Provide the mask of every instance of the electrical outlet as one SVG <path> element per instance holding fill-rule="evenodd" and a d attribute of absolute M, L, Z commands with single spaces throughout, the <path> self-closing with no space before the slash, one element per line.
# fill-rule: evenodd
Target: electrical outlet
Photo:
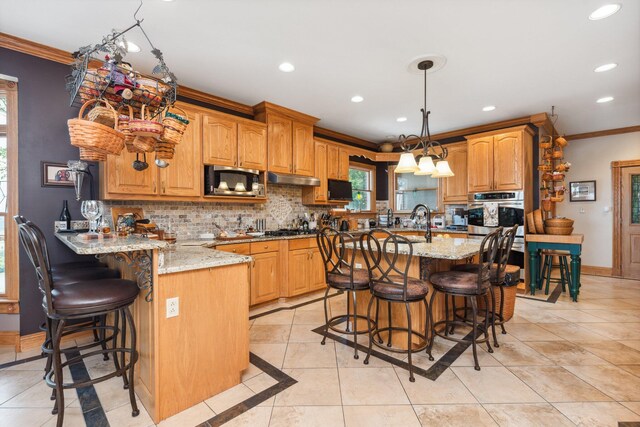
<path fill-rule="evenodd" d="M 362 264 L 360 263 L 355 263 L 355 268 L 361 269 L 362 268 Z"/>
<path fill-rule="evenodd" d="M 166 301 L 166 318 L 177 317 L 179 314 L 179 300 L 178 296 L 173 298 L 168 298 Z"/>

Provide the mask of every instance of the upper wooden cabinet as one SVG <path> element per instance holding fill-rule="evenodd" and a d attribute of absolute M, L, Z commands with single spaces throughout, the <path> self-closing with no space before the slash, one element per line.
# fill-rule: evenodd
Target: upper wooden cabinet
<path fill-rule="evenodd" d="M 532 131 L 527 125 L 506 129 L 466 137 L 468 153 L 467 163 L 468 179 L 468 192 L 523 190 L 525 181 L 525 174 L 531 169 Z"/>
<path fill-rule="evenodd" d="M 314 176 L 315 172 L 313 126 L 319 119 L 267 102 L 263 102 L 253 107 L 256 113 L 255 119 L 267 123 L 268 158 L 267 170 L 278 173 L 308 176 Z"/>
<path fill-rule="evenodd" d="M 205 164 L 253 169 L 266 170 L 267 162 L 267 134 L 266 127 L 258 122 L 253 122 L 223 114 L 209 113 L 204 115 L 202 122 L 202 157 Z"/>
<path fill-rule="evenodd" d="M 444 178 L 441 180 L 442 186 L 442 195 L 444 203 L 467 203 L 467 197 L 468 188 L 467 177 L 467 144 L 463 142 L 445 146 L 448 150 L 447 160 L 451 168 L 455 174 L 453 177 Z"/>
<path fill-rule="evenodd" d="M 327 173 L 328 179 L 345 180 L 349 180 L 349 155 L 347 150 L 338 146 L 338 145 L 329 144 L 327 151 Z"/>
<path fill-rule="evenodd" d="M 329 144 L 319 141 L 315 141 L 314 147 L 315 153 L 315 175 L 320 181 L 320 185 L 316 187 L 302 187 L 302 201 L 304 205 L 325 204 L 328 202 L 328 183 L 327 179 L 328 161 L 327 153 Z"/>
<path fill-rule="evenodd" d="M 129 153 L 126 148 L 118 155 L 108 155 L 106 162 L 100 167 L 101 195 L 101 199 L 127 199 L 129 195 L 157 195 L 158 168 L 153 165 L 154 153 L 147 153 L 146 158 L 151 164 L 148 168 L 142 171 L 138 171 L 133 168 L 132 163 L 138 158 L 143 161 L 144 154 Z"/>

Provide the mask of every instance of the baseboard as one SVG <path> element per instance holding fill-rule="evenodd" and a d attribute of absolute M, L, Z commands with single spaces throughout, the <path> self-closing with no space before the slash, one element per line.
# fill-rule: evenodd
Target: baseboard
<path fill-rule="evenodd" d="M 593 266 L 581 265 L 581 274 L 598 276 L 611 277 L 612 275 L 612 267 L 605 267 Z"/>
<path fill-rule="evenodd" d="M 35 348 L 39 348 L 43 343 L 45 339 L 45 331 L 40 332 L 31 334 L 23 336 L 20 336 L 16 343 L 16 351 L 21 352 L 27 351 Z M 68 335 L 63 337 L 62 340 L 63 343 L 74 339 L 92 335 L 92 331 L 83 331 Z"/>
<path fill-rule="evenodd" d="M 17 331 L 0 331 L 0 345 L 12 345 L 17 347 L 18 344 L 20 339 L 19 332 Z"/>

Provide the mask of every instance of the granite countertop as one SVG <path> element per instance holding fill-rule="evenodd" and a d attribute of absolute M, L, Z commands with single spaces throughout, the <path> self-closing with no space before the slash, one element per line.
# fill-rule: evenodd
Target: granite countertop
<path fill-rule="evenodd" d="M 143 250 L 148 250 L 161 249 L 166 247 L 170 244 L 164 241 L 155 240 L 134 236 L 94 240 L 86 241 L 81 239 L 75 234 L 71 234 L 55 233 L 56 237 L 67 246 L 76 253 L 80 255 L 91 255 L 106 254 L 120 252 L 129 252 Z"/>
<path fill-rule="evenodd" d="M 185 246 L 180 244 L 176 244 L 160 252 L 158 274 L 167 274 L 207 268 L 218 267 L 251 262 L 252 258 L 246 255 L 238 255 L 227 252 L 215 250 L 204 246 Z"/>
<path fill-rule="evenodd" d="M 411 243 L 414 256 L 436 259 L 459 260 L 468 258 L 478 253 L 480 248 L 481 241 L 461 238 L 447 238 L 437 237 L 432 240 L 432 244 L 420 241 Z M 401 244 L 398 252 L 401 254 L 409 254 L 409 245 Z M 353 248 L 353 243 L 348 243 L 347 246 Z M 393 253 L 389 247 L 387 252 Z"/>

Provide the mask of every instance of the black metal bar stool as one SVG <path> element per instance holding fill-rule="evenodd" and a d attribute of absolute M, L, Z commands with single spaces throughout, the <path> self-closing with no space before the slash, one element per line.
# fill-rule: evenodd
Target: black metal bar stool
<path fill-rule="evenodd" d="M 132 416 L 137 416 L 139 412 L 135 399 L 134 384 L 134 369 L 138 356 L 136 348 L 136 330 L 129 308 L 138 296 L 139 288 L 134 281 L 119 279 L 103 279 L 70 283 L 64 286 L 54 287 L 46 244 L 41 235 L 28 223 L 21 223 L 19 227 L 19 237 L 28 254 L 33 257 L 40 292 L 43 294 L 43 308 L 46 315 L 51 337 L 51 345 L 53 368 L 45 376 L 46 384 L 55 389 L 55 405 L 52 413 L 58 413 L 57 426 L 62 427 L 64 416 L 64 389 L 86 387 L 117 376 L 123 376 L 125 385 L 128 389 L 132 410 Z M 113 335 L 108 338 L 112 344 L 111 348 L 100 348 L 78 356 L 69 356 L 70 351 L 78 351 L 96 346 L 102 343 L 95 343 L 72 349 L 61 349 L 61 340 L 69 323 L 75 320 L 107 316 L 113 313 L 116 319 L 113 327 L 101 326 L 99 328 L 113 330 Z M 109 354 L 113 356 L 115 369 L 111 373 L 87 381 L 64 383 L 63 367 L 79 362 L 84 358 L 100 354 Z M 130 332 L 130 345 L 126 346 L 125 321 Z M 123 327 L 119 328 L 117 321 L 119 315 L 123 318 Z M 119 347 L 116 340 L 121 332 L 121 339 Z M 66 360 L 63 364 L 61 354 L 66 354 Z M 125 354 L 129 354 L 129 362 L 125 358 Z"/>
<path fill-rule="evenodd" d="M 502 333 L 507 334 L 504 326 L 505 320 L 504 310 L 505 298 L 505 287 L 517 286 L 520 280 L 520 267 L 516 265 L 507 264 L 519 225 L 514 225 L 512 228 L 504 229 L 500 238 L 498 251 L 495 262 L 491 265 L 489 279 L 492 285 L 490 289 L 492 302 L 492 309 L 490 307 L 492 332 L 494 339 L 494 346 L 499 347 L 495 331 L 495 326 L 499 325 L 502 329 Z M 476 273 L 480 265 L 475 263 L 468 263 L 454 266 L 453 271 L 460 271 Z M 469 323 L 467 306 L 465 298 L 464 316 L 465 320 Z M 454 317 L 457 313 L 454 299 L 453 305 L 454 311 Z M 499 296 L 496 296 L 495 289 L 499 290 Z M 478 301 L 480 307 L 481 301 Z"/>
<path fill-rule="evenodd" d="M 541 254 L 543 257 L 542 268 L 538 285 L 538 289 L 542 289 L 543 283 L 545 284 L 545 295 L 549 294 L 550 283 L 560 283 L 562 287 L 562 292 L 566 292 L 566 285 L 570 284 L 571 276 L 567 257 L 569 254 L 563 251 L 549 250 L 542 250 Z M 558 256 L 560 278 L 552 278 L 551 276 L 553 268 L 553 258 Z"/>
<path fill-rule="evenodd" d="M 409 378 L 411 382 L 415 381 L 413 373 L 412 354 L 426 349 L 430 360 L 434 360 L 431 354 L 428 337 L 429 326 L 428 305 L 426 299 L 429 289 L 427 282 L 407 276 L 413 257 L 413 248 L 411 242 L 405 237 L 393 234 L 384 229 L 375 229 L 361 236 L 360 245 L 369 273 L 371 299 L 368 306 L 367 319 L 369 319 L 369 341 L 368 354 L 363 363 L 367 364 L 371 355 L 372 345 L 392 352 L 408 354 Z M 374 300 L 378 303 L 384 300 L 388 305 L 388 326 L 380 328 L 378 324 L 371 326 L 371 311 Z M 425 331 L 421 333 L 413 330 L 410 304 L 422 302 L 425 306 Z M 407 328 L 392 325 L 391 306 L 394 303 L 404 304 L 407 318 Z M 392 334 L 395 331 L 407 332 L 407 350 L 392 346 Z M 383 342 L 373 338 L 385 332 L 389 333 L 386 347 L 383 347 Z M 414 335 L 422 339 L 420 344 L 414 346 L 413 341 Z M 380 240 L 375 235 L 383 236 Z"/>
<path fill-rule="evenodd" d="M 498 251 L 502 229 L 501 227 L 485 237 L 482 241 L 478 255 L 479 259 L 484 258 L 486 262 L 478 264 L 476 272 L 454 271 L 456 270 L 435 273 L 430 276 L 430 281 L 434 289 L 429 306 L 429 316 L 431 323 L 431 330 L 432 336 L 429 346 L 429 352 L 436 335 L 448 340 L 458 342 L 469 342 L 469 340 L 455 338 L 449 335 L 448 331 L 452 325 L 467 325 L 466 319 L 458 320 L 454 316 L 453 320 L 449 321 L 448 307 L 445 303 L 445 320 L 433 323 L 433 302 L 437 292 L 443 293 L 446 301 L 448 297 L 465 297 L 471 306 L 472 316 L 472 337 L 471 342 L 476 370 L 481 370 L 478 362 L 476 344 L 486 342 L 488 351 L 492 353 L 488 332 L 489 326 L 489 297 L 491 293 L 490 270 L 496 258 Z M 477 316 L 478 312 L 477 303 L 477 298 L 484 298 L 485 312 L 483 330 L 485 337 L 480 340 L 477 336 L 479 325 Z M 438 332 L 436 328 L 444 324 L 444 332 Z M 495 305 L 492 298 L 491 306 Z M 485 258 L 485 247 L 487 254 Z"/>
<path fill-rule="evenodd" d="M 346 232 L 342 232 L 329 228 L 324 228 L 315 235 L 324 264 L 327 287 L 324 297 L 325 331 L 321 344 L 325 344 L 329 328 L 339 333 L 352 333 L 354 342 L 354 359 L 358 359 L 357 336 L 369 332 L 369 329 L 358 330 L 358 319 L 369 320 L 366 316 L 357 314 L 357 292 L 369 290 L 369 273 L 363 269 L 354 268 L 356 254 L 358 253 L 358 240 L 352 235 Z M 328 296 L 331 289 L 345 292 L 347 296 L 347 314 L 334 316 L 329 319 L 327 306 Z M 339 329 L 336 325 L 346 322 L 346 329 Z M 353 303 L 353 316 L 350 312 L 349 305 L 352 297 Z M 349 323 L 351 319 L 353 325 L 350 329 Z"/>

